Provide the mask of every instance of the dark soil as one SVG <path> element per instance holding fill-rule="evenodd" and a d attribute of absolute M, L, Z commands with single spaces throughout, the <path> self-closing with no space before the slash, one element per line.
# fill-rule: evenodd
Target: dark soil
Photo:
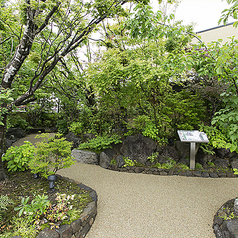
<path fill-rule="evenodd" d="M 28 203 L 30 204 L 32 199 L 33 199 L 38 195 L 47 195 L 51 203 L 52 207 L 57 207 L 56 205 L 58 201 L 55 200 L 57 195 L 55 194 L 57 193 L 69 195 L 80 194 L 69 204 L 74 206 L 73 208 L 80 212 L 92 200 L 88 192 L 84 190 L 79 188 L 76 183 L 69 182 L 65 179 L 58 176 L 57 180 L 55 183 L 55 191 L 50 191 L 49 186 L 48 180 L 44 178 L 40 178 L 34 179 L 33 174 L 28 171 L 22 172 L 7 173 L 8 179 L 5 181 L 0 181 L 0 195 L 7 195 L 13 202 L 13 204 L 8 205 L 6 210 L 0 208 L 0 234 L 7 232 L 12 231 L 15 225 L 11 223 L 14 216 L 18 216 L 18 212 L 13 209 L 21 205 L 21 199 L 29 197 Z M 38 220 L 44 220 L 44 226 L 38 226 L 39 231 L 45 227 L 48 226 L 47 223 L 59 225 L 63 223 L 67 223 L 67 219 L 63 221 L 55 220 L 46 220 L 43 213 L 40 218 L 38 215 Z M 67 213 L 67 207 L 65 211 L 57 211 Z"/>

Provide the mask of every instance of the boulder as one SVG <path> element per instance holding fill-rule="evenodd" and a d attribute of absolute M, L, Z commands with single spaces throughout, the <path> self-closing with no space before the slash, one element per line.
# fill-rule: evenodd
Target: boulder
<path fill-rule="evenodd" d="M 83 135 L 83 142 L 86 142 L 92 139 L 96 138 L 95 134 L 89 133 L 87 133 Z"/>
<path fill-rule="evenodd" d="M 229 156 L 230 152 L 231 153 L 229 149 L 221 148 L 219 149 L 217 149 L 216 152 L 217 157 L 221 158 L 222 159 Z"/>
<path fill-rule="evenodd" d="M 104 152 L 110 159 L 113 159 L 115 157 L 116 153 L 114 150 L 109 148 L 110 149 L 105 149 Z"/>
<path fill-rule="evenodd" d="M 233 158 L 230 160 L 230 164 L 232 168 L 232 169 L 236 169 L 234 168 L 238 169 L 238 158 Z"/>
<path fill-rule="evenodd" d="M 104 152 L 101 152 L 99 158 L 99 165 L 104 168 L 107 169 L 109 166 L 111 162 L 111 158 Z"/>
<path fill-rule="evenodd" d="M 162 146 L 157 148 L 157 152 L 159 153 L 158 159 L 161 160 L 157 162 L 162 163 L 164 160 L 169 161 L 168 159 L 171 159 L 177 162 L 179 161 L 180 157 L 178 152 L 175 148 L 175 146 Z M 163 162 L 163 163 L 167 163 L 165 162 Z"/>
<path fill-rule="evenodd" d="M 81 163 L 90 164 L 95 164 L 97 165 L 99 161 L 98 160 L 98 154 L 93 152 L 81 150 L 73 149 L 71 154 L 75 159 L 77 161 Z"/>
<path fill-rule="evenodd" d="M 46 228 L 44 229 L 38 234 L 36 238 L 58 238 L 60 237 L 59 233 L 55 231 L 50 229 L 51 228 Z"/>
<path fill-rule="evenodd" d="M 213 161 L 214 165 L 218 167 L 225 168 L 229 167 L 229 162 L 225 159 L 214 159 Z"/>
<path fill-rule="evenodd" d="M 20 128 L 9 128 L 6 133 L 6 139 L 15 140 L 22 138 L 26 136 L 26 132 L 22 129 Z"/>
<path fill-rule="evenodd" d="M 226 236 L 224 237 L 238 238 L 238 219 L 230 219 L 232 220 L 228 220 L 224 221 L 222 226 L 224 231 L 228 234 L 226 235 L 230 235 L 231 236 Z M 227 232 L 228 231 L 230 232 Z"/>
<path fill-rule="evenodd" d="M 180 156 L 180 162 L 184 160 L 185 159 L 190 158 L 190 143 L 180 142 L 182 141 L 176 141 L 175 143 L 175 147 L 178 152 Z M 195 151 L 195 155 L 197 154 L 199 147 L 199 143 L 196 143 Z"/>
<path fill-rule="evenodd" d="M 123 142 L 120 152 L 123 156 L 127 157 L 132 160 L 135 160 L 140 163 L 144 165 L 145 165 L 148 157 L 152 155 L 153 151 L 154 153 L 156 149 L 156 143 L 150 138 L 142 136 L 144 135 L 139 134 L 138 135 L 130 136 L 126 138 Z"/>
<path fill-rule="evenodd" d="M 72 149 L 77 148 L 78 148 L 81 142 L 81 138 L 77 136 L 72 132 L 69 132 L 65 137 L 67 141 L 72 142 L 73 142 L 72 147 Z"/>
<path fill-rule="evenodd" d="M 203 153 L 205 152 L 201 149 L 199 149 L 197 154 L 196 157 L 196 162 L 200 163 L 203 166 L 207 166 L 207 163 L 212 161 L 212 160 L 216 159 L 217 155 L 216 157 L 216 154 L 211 154 Z"/>
<path fill-rule="evenodd" d="M 123 157 L 120 155 L 119 155 L 115 157 L 117 167 L 120 168 L 122 168 L 125 164 Z"/>

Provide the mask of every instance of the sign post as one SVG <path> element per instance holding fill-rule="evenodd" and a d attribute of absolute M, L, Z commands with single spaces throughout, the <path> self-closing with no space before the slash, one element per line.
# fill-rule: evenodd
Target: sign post
<path fill-rule="evenodd" d="M 195 151 L 196 143 L 209 143 L 209 141 L 206 134 L 203 132 L 202 132 L 195 130 L 177 130 L 178 134 L 181 141 L 182 142 L 189 142 L 190 144 L 190 169 L 193 170 L 195 169 Z"/>

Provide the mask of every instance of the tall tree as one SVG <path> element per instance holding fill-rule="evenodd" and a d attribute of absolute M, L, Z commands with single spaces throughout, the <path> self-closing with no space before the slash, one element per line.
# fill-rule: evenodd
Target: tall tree
<path fill-rule="evenodd" d="M 124 11 L 122 5 L 129 1 L 125 0 L 98 0 L 86 1 L 76 0 L 71 2 L 70 0 L 56 1 L 45 0 L 35 1 L 26 0 L 20 1 L 13 2 L 7 2 L 1 1 L 2 9 L 1 7 L 0 25 L 4 32 L 1 31 L 0 42 L 2 49 L 7 49 L 12 51 L 9 58 L 4 66 L 1 70 L 1 80 L 0 93 L 5 96 L 1 103 L 0 145 L 0 158 L 4 151 L 4 142 L 6 126 L 7 111 L 11 110 L 14 105 L 17 106 L 25 104 L 35 99 L 34 94 L 41 86 L 43 82 L 47 80 L 49 75 L 59 62 L 71 52 L 76 52 L 78 47 L 82 46 L 89 35 L 96 27 L 101 22 L 107 17 L 111 18 L 117 14 L 121 14 Z M 19 78 L 18 74 L 23 67 L 28 64 L 29 55 L 35 53 L 36 62 L 35 66 L 31 70 L 31 74 L 24 78 Z M 9 103 L 9 97 L 5 92 L 9 93 L 9 89 L 13 88 L 16 81 L 25 85 L 26 88 L 22 94 L 15 98 Z M 11 37 L 17 39 L 17 47 L 9 47 Z M 2 160 L 0 159 L 0 179 L 4 178 Z M 142 0 L 146 4 L 148 0 Z"/>

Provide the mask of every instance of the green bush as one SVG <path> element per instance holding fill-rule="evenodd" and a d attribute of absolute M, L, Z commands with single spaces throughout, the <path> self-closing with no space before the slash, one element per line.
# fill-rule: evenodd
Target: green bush
<path fill-rule="evenodd" d="M 117 144 L 122 142 L 121 139 L 122 138 L 118 135 L 113 135 L 111 136 L 98 136 L 95 138 L 88 141 L 90 142 L 86 142 L 79 145 L 79 149 L 83 150 L 85 149 L 94 151 L 98 152 L 104 150 L 108 148 L 112 148 L 112 144 Z"/>
<path fill-rule="evenodd" d="M 18 147 L 16 145 L 15 147 L 13 146 L 8 149 L 6 153 L 2 158 L 3 161 L 7 161 L 7 167 L 8 171 L 24 171 L 28 169 L 29 162 L 34 158 L 35 148 L 31 142 L 27 141 L 25 141 L 24 144 Z"/>
<path fill-rule="evenodd" d="M 61 137 L 63 135 L 59 134 L 56 134 L 55 137 L 49 137 L 49 134 L 44 133 L 44 134 L 39 135 L 35 136 L 39 138 L 41 137 L 46 138 L 42 141 L 37 143 L 36 146 L 35 155 L 33 159 L 29 162 L 29 167 L 34 174 L 39 173 L 44 177 L 46 178 L 50 175 L 54 174 L 59 170 L 63 168 L 67 168 L 74 164 L 73 158 L 71 155 L 71 150 L 72 142 L 68 142 L 65 138 Z"/>

